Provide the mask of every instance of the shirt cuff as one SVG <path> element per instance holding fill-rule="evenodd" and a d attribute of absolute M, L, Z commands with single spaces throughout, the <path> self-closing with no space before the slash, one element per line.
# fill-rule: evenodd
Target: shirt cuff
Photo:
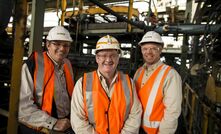
<path fill-rule="evenodd" d="M 57 121 L 57 119 L 52 117 L 51 117 L 47 119 L 46 122 L 47 125 L 46 128 L 51 130 Z"/>

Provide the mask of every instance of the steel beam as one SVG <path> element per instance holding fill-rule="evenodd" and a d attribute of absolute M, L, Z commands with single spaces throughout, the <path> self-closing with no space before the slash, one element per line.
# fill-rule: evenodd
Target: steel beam
<path fill-rule="evenodd" d="M 133 0 L 131 0 L 129 1 L 128 14 L 128 19 L 131 20 L 132 16 L 133 11 L 132 13 L 133 5 Z M 128 24 L 127 27 L 127 31 L 130 32 L 131 32 L 131 24 Z"/>
<path fill-rule="evenodd" d="M 14 19 L 15 23 L 14 44 L 13 52 L 12 67 L 11 85 L 10 92 L 9 112 L 9 113 L 7 129 L 7 133 L 10 134 L 17 134 L 18 120 L 18 105 L 20 89 L 21 73 L 20 74 L 23 61 L 24 49 L 24 40 L 26 28 L 27 8 L 27 0 L 18 0 L 16 1 L 15 10 L 15 15 Z"/>
<path fill-rule="evenodd" d="M 94 7 L 89 7 L 88 9 L 84 9 L 83 8 L 82 13 L 90 15 L 101 14 L 105 14 L 108 12 L 100 8 Z M 118 13 L 124 14 L 128 14 L 128 7 L 122 6 L 111 6 L 110 9 Z M 72 11 L 67 11 L 65 14 L 65 18 L 69 18 L 73 16 L 76 16 L 80 14 L 79 11 L 80 10 L 76 10 Z M 136 9 L 132 8 L 131 11 L 131 15 L 137 17 L 139 17 L 139 11 Z"/>
<path fill-rule="evenodd" d="M 33 0 L 32 3 L 32 10 L 31 27 L 31 33 L 30 37 L 29 52 L 28 50 L 29 55 L 34 51 L 41 51 L 42 49 L 42 40 L 43 32 L 44 16 L 44 11 L 45 7 L 44 9 L 45 1 L 43 0 Z"/>

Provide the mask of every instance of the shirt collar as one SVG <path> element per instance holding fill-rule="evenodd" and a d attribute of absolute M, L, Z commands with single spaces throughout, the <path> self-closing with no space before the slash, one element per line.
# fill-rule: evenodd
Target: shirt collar
<path fill-rule="evenodd" d="M 50 58 L 56 67 L 61 69 L 63 66 L 64 62 L 63 60 L 61 64 L 59 64 L 52 58 L 48 52 L 47 53 L 48 57 Z"/>
<path fill-rule="evenodd" d="M 102 75 L 98 69 L 97 68 L 97 73 L 100 80 L 100 81 L 105 80 L 104 77 L 103 75 L 102 77 Z M 116 71 L 115 75 L 111 83 L 115 82 L 119 79 L 118 74 L 117 72 L 119 71 Z"/>
<path fill-rule="evenodd" d="M 146 62 L 143 66 L 143 68 L 149 71 L 153 70 L 159 66 L 159 65 L 163 64 L 160 60 L 159 61 L 152 65 L 148 67 L 147 68 Z"/>

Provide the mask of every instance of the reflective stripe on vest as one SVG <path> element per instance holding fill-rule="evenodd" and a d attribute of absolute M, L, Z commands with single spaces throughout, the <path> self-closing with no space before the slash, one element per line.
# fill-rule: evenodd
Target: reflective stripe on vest
<path fill-rule="evenodd" d="M 44 53 L 40 53 L 34 52 L 35 63 L 34 78 L 34 100 L 37 105 L 44 111 L 45 111 L 50 115 L 51 115 L 52 109 L 52 105 L 54 93 L 54 82 L 55 78 L 54 69 L 54 64 L 45 52 Z M 64 71 L 66 80 L 66 84 L 69 95 L 70 97 L 72 94 L 72 92 L 74 87 L 73 74 L 71 68 L 72 68 L 68 60 L 64 60 Z"/>
<path fill-rule="evenodd" d="M 140 87 L 141 89 L 141 84 L 143 76 L 144 75 L 145 69 L 142 68 L 144 67 L 140 67 L 136 72 L 134 78 L 135 83 L 136 87 L 136 90 L 138 94 Z"/>
<path fill-rule="evenodd" d="M 142 105 L 145 109 L 144 110 L 142 125 L 145 127 L 150 128 L 155 128 L 155 130 L 150 132 L 149 130 L 148 133 L 152 133 L 152 132 L 156 133 L 158 128 L 159 128 L 160 122 L 162 119 L 164 111 L 163 112 L 164 106 L 162 99 L 163 101 L 163 86 L 165 79 L 166 76 L 171 68 L 172 67 L 170 67 L 166 65 L 161 65 L 154 71 L 147 81 L 143 87 L 138 89 L 138 95 L 141 100 Z M 141 87 L 142 80 L 144 72 L 145 72 L 143 68 L 142 70 L 143 70 L 136 78 L 137 81 L 135 81 L 137 87 Z M 153 112 L 154 108 L 159 111 L 154 111 Z M 144 130 L 147 132 L 147 129 Z M 158 108 L 159 105 L 159 110 Z M 144 94 L 145 92 L 145 96 Z"/>
<path fill-rule="evenodd" d="M 124 124 L 124 121 L 128 118 L 132 103 L 133 98 L 132 97 L 132 87 L 129 76 L 124 74 L 120 72 L 118 72 L 118 76 L 117 81 L 114 86 L 113 93 L 110 101 L 103 88 L 100 82 L 96 71 L 84 74 L 83 81 L 83 89 L 84 101 L 86 116 L 88 117 L 89 121 L 94 127 L 98 133 L 108 133 L 107 128 L 111 134 L 115 134 L 119 133 L 122 128 Z M 105 113 L 108 114 L 108 120 L 105 119 L 107 119 Z M 98 106 L 102 106 L 100 107 L 98 109 Z M 124 95 L 125 96 L 120 96 L 120 95 Z"/>

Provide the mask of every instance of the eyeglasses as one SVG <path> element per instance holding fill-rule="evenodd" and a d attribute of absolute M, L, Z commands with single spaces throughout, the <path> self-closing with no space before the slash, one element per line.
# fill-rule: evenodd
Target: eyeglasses
<path fill-rule="evenodd" d="M 61 46 L 65 48 L 70 48 L 71 44 L 68 42 L 55 41 L 51 41 L 50 43 L 57 47 L 61 47 Z"/>
<path fill-rule="evenodd" d="M 143 50 L 142 51 L 146 52 L 149 51 L 155 53 L 159 52 L 160 48 L 158 47 L 148 47 L 150 48 L 145 47 L 141 49 Z"/>
<path fill-rule="evenodd" d="M 97 57 L 103 60 L 108 59 L 106 58 L 115 59 L 120 56 L 118 55 L 120 54 L 105 55 L 107 54 L 97 54 Z"/>

